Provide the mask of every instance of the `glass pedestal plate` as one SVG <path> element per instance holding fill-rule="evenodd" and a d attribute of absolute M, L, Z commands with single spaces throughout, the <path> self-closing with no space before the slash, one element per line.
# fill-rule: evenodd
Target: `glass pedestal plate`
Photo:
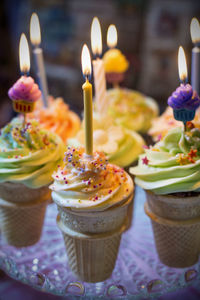
<path fill-rule="evenodd" d="M 162 264 L 159 260 L 156 252 L 150 220 L 145 214 L 143 208 L 145 197 L 144 192 L 137 186 L 136 191 L 133 222 L 131 228 L 123 235 L 115 268 L 111 277 L 107 280 L 103 282 L 94 284 L 82 282 L 72 273 L 68 265 L 66 253 L 62 236 L 56 225 L 56 220 L 57 210 L 55 204 L 49 204 L 47 211 L 42 236 L 39 242 L 35 245 L 31 247 L 23 248 L 18 249 L 7 245 L 3 242 L 0 234 L 0 268 L 4 271 L 11 277 L 26 284 L 38 289 L 55 295 L 68 296 L 72 299 L 133 299 L 155 298 L 168 292 L 177 290 L 187 286 L 191 285 L 200 290 L 200 262 L 190 268 L 180 269 L 170 268 Z"/>

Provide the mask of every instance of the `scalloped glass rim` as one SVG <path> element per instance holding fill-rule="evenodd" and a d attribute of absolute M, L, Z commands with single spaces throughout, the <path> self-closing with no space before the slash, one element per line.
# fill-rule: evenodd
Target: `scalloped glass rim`
<path fill-rule="evenodd" d="M 169 292 L 184 288 L 191 285 L 200 290 L 199 282 L 200 280 L 200 262 L 190 268 L 180 269 L 170 268 L 164 265 L 159 261 L 156 253 L 150 221 L 143 211 L 145 196 L 143 190 L 137 187 L 136 192 L 134 217 L 132 227 L 123 236 L 116 265 L 112 275 L 108 280 L 100 283 L 93 284 L 81 282 L 71 271 L 67 263 L 67 258 L 62 236 L 56 225 L 56 211 L 54 203 L 48 206 L 42 237 L 40 241 L 34 246 L 25 248 L 18 249 L 6 245 L 2 240 L 0 235 L 0 268 L 13 278 L 44 292 L 63 296 L 70 295 L 72 299 L 83 299 L 86 297 L 107 297 L 111 299 L 121 298 L 132 299 L 134 294 L 134 299 L 139 299 L 147 297 L 154 298 Z"/>

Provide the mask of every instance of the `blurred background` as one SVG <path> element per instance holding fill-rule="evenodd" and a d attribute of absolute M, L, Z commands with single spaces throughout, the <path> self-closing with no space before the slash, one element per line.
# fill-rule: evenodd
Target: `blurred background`
<path fill-rule="evenodd" d="M 104 53 L 106 49 L 106 35 L 108 26 L 112 23 L 116 25 L 118 33 L 118 47 L 126 56 L 130 63 L 126 78 L 122 85 L 142 92 L 156 99 L 160 106 L 162 112 L 166 106 L 167 98 L 179 83 L 178 77 L 177 56 L 179 44 L 184 47 L 186 53 L 189 75 L 190 69 L 192 44 L 190 34 L 190 24 L 192 17 L 200 18 L 200 1 L 196 0 L 47 0 L 2 0 L 0 4 L 0 36 L 1 40 L 0 46 L 0 126 L 4 125 L 13 115 L 11 103 L 7 95 L 8 88 L 20 77 L 18 51 L 20 34 L 24 31 L 29 39 L 29 24 L 31 15 L 34 11 L 39 15 L 42 37 L 42 46 L 44 53 L 46 70 L 50 94 L 55 97 L 62 96 L 71 108 L 80 113 L 83 107 L 81 83 L 83 83 L 80 60 L 82 44 L 87 43 L 90 47 L 90 28 L 93 17 L 97 16 L 100 20 L 102 31 Z M 32 57 L 31 66 L 31 75 L 34 76 L 34 61 Z"/>

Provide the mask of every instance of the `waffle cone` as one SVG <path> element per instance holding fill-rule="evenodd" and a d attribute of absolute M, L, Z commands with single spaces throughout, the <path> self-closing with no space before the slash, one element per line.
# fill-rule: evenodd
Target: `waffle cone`
<path fill-rule="evenodd" d="M 37 191 L 26 187 L 22 190 L 23 185 L 13 184 L 15 188 L 15 194 L 14 192 L 14 187 L 11 194 L 14 194 L 12 203 L 9 195 L 8 197 L 10 201 L 0 198 L 0 226 L 3 238 L 8 244 L 17 247 L 24 247 L 29 246 L 35 244 L 39 240 L 41 233 L 46 208 L 50 195 L 47 187 L 43 187 Z M 19 202 L 22 196 L 22 192 L 26 202 Z M 10 191 L 3 191 L 6 199 Z M 28 202 L 28 194 L 30 197 L 31 201 Z M 37 196 L 35 199 L 32 195 Z"/>
<path fill-rule="evenodd" d="M 13 203 L 19 203 L 32 202 L 44 196 L 46 197 L 48 193 L 50 200 L 51 194 L 49 188 L 46 186 L 39 188 L 35 189 L 31 189 L 23 184 L 22 183 L 4 182 L 5 183 L 0 183 L 0 198 Z"/>
<path fill-rule="evenodd" d="M 174 220 L 185 220 L 200 217 L 200 195 L 199 195 L 192 197 L 179 197 L 171 195 L 157 195 L 150 191 L 146 191 L 147 200 L 149 207 L 152 212 L 153 213 L 163 218 L 166 218 Z"/>
<path fill-rule="evenodd" d="M 162 218 L 152 212 L 148 204 L 149 203 L 145 203 L 144 209 L 146 214 L 150 217 L 153 229 L 156 246 L 159 257 L 162 263 L 168 266 L 178 268 L 183 268 L 191 266 L 197 262 L 200 250 L 200 217 L 194 219 L 186 220 L 171 220 Z"/>
<path fill-rule="evenodd" d="M 119 229 L 113 232 L 106 233 L 88 234 L 79 233 L 68 228 L 63 224 L 58 214 L 57 223 L 62 232 L 63 236 L 68 257 L 68 262 L 72 271 L 82 280 L 86 282 L 98 282 L 103 281 L 109 278 L 114 268 L 117 256 L 120 243 L 121 237 L 122 232 L 126 229 L 126 224 L 122 225 Z"/>
<path fill-rule="evenodd" d="M 128 214 L 130 219 L 127 224 L 131 225 L 132 212 L 132 208 L 131 204 L 133 203 L 133 193 L 131 193 L 125 202 L 121 205 L 108 209 L 104 211 L 94 211 L 90 212 L 78 211 L 74 211 L 69 208 L 65 207 L 58 206 L 58 210 L 62 223 L 67 227 L 77 232 L 84 233 L 98 233 L 109 232 L 121 227 L 126 219 Z"/>

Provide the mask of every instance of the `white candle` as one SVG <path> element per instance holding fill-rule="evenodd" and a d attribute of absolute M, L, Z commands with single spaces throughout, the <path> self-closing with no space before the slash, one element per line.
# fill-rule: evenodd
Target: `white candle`
<path fill-rule="evenodd" d="M 107 110 L 106 88 L 106 83 L 104 65 L 102 59 L 100 59 L 100 55 L 102 54 L 102 38 L 100 25 L 99 20 L 95 17 L 93 20 L 91 28 L 91 44 L 93 55 L 97 57 L 93 62 L 93 72 L 94 76 L 95 92 L 95 99 L 97 107 L 98 112 L 101 114 L 105 114 Z"/>
<path fill-rule="evenodd" d="M 190 28 L 192 41 L 194 45 L 194 47 L 192 50 L 192 56 L 191 75 L 191 84 L 193 88 L 197 93 L 199 96 L 200 92 L 200 25 L 197 19 L 195 18 L 193 18 L 191 22 L 191 24 Z"/>
<path fill-rule="evenodd" d="M 42 97 L 43 103 L 45 107 L 48 107 L 48 88 L 45 70 L 44 64 L 43 53 L 42 49 L 39 47 L 41 42 L 41 35 L 39 21 L 37 14 L 33 13 L 31 17 L 30 28 L 30 36 L 31 42 L 34 47 L 33 52 L 35 59 L 37 70 L 37 74 L 41 91 L 42 91 Z"/>

